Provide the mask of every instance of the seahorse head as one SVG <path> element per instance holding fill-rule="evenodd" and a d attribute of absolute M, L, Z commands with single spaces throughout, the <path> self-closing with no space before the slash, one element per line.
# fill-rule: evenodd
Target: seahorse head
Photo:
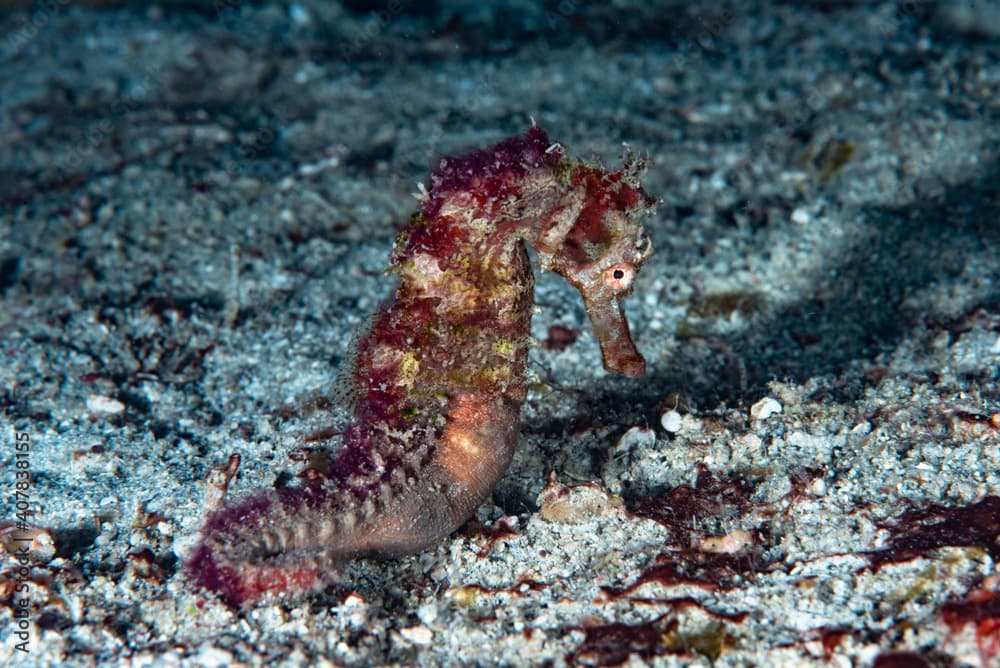
<path fill-rule="evenodd" d="M 557 246 L 538 250 L 543 267 L 564 276 L 580 292 L 601 350 L 606 370 L 633 377 L 643 376 L 646 363 L 632 340 L 619 300 L 629 294 L 639 268 L 653 251 L 641 220 L 655 209 L 657 201 L 642 190 L 640 181 L 645 169 L 644 161 L 628 155 L 622 168 L 613 172 L 591 165 L 567 161 L 564 178 L 574 195 L 570 213 L 576 213 L 574 218 L 556 226 L 562 228 L 556 236 Z"/>

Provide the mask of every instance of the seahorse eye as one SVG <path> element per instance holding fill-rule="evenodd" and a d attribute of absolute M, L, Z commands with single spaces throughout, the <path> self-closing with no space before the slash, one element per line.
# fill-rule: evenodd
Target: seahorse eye
<path fill-rule="evenodd" d="M 624 290 L 629 288 L 635 276 L 635 270 L 633 266 L 629 264 L 617 264 L 608 268 L 604 274 L 604 280 L 606 285 L 616 291 Z"/>

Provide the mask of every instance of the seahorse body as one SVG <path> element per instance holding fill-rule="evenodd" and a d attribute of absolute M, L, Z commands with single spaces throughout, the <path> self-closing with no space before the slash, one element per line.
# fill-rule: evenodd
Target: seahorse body
<path fill-rule="evenodd" d="M 357 345 L 353 368 L 355 422 L 345 430 L 342 448 L 323 470 L 310 470 L 302 487 L 259 492 L 211 515 L 202 529 L 202 539 L 188 563 L 189 577 L 234 605 L 247 605 L 264 597 L 300 593 L 321 586 L 341 561 L 363 554 L 401 555 L 432 546 L 464 523 L 491 492 L 511 462 L 518 435 L 519 413 L 526 395 L 525 372 L 529 347 L 534 280 L 525 244 L 533 246 L 542 269 L 562 274 L 582 295 L 608 370 L 631 376 L 644 374 L 644 361 L 632 342 L 618 299 L 629 291 L 636 271 L 652 250 L 640 221 L 656 204 L 639 186 L 643 165 L 629 161 L 615 172 L 573 160 L 534 125 L 524 134 L 463 157 L 443 159 L 409 224 L 394 246 L 390 269 L 400 283 Z"/>

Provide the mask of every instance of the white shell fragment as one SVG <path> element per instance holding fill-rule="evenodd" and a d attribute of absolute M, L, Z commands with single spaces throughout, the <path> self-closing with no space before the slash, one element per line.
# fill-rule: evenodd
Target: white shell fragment
<path fill-rule="evenodd" d="M 680 431 L 682 426 L 682 417 L 678 411 L 674 410 L 669 410 L 661 415 L 661 424 L 664 430 L 670 433 L 676 433 Z"/>
<path fill-rule="evenodd" d="M 118 414 L 124 411 L 125 406 L 122 402 L 102 395 L 92 395 L 87 396 L 86 404 L 87 408 L 91 413 Z"/>
<path fill-rule="evenodd" d="M 750 409 L 750 418 L 754 421 L 763 421 L 774 415 L 782 412 L 782 405 L 776 400 L 770 397 L 765 397 L 754 404 Z"/>

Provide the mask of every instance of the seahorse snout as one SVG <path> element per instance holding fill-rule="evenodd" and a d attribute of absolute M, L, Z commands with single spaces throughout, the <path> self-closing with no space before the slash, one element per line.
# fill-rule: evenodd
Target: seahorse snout
<path fill-rule="evenodd" d="M 609 371 L 630 377 L 642 377 L 645 373 L 645 360 L 635 345 L 630 334 L 628 323 L 617 298 L 588 298 L 585 294 L 584 302 L 591 321 L 593 331 L 601 350 L 604 367 Z"/>

